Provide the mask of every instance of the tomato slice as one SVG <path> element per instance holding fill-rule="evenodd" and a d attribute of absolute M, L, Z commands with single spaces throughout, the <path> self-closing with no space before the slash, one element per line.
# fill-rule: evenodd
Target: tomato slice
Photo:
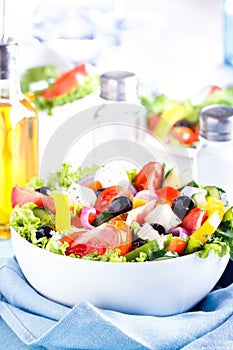
<path fill-rule="evenodd" d="M 107 249 L 111 249 L 118 248 L 121 250 L 121 255 L 128 253 L 131 248 L 132 244 L 132 236 L 131 231 L 128 225 L 123 221 L 118 221 L 114 224 L 104 224 L 92 230 L 88 231 L 83 231 L 75 232 L 69 235 L 63 237 L 61 240 L 62 243 L 66 242 L 70 245 L 66 250 L 66 255 L 75 254 L 75 255 L 84 256 L 93 253 L 97 251 L 99 255 L 103 255 Z"/>
<path fill-rule="evenodd" d="M 188 243 L 181 238 L 179 237 L 172 237 L 170 242 L 166 249 L 172 251 L 172 252 L 176 252 L 177 254 L 181 255 L 186 247 L 187 244 Z"/>
<path fill-rule="evenodd" d="M 98 212 L 102 212 L 103 210 L 107 210 L 109 206 L 113 199 L 120 196 L 128 196 L 132 201 L 133 196 L 132 192 L 129 190 L 121 186 L 112 186 L 103 190 L 99 195 L 95 203 L 95 208 L 97 211 Z"/>
<path fill-rule="evenodd" d="M 55 214 L 55 203 L 53 198 L 49 196 L 45 195 L 33 190 L 17 185 L 15 185 L 12 191 L 11 199 L 11 203 L 13 208 L 17 205 L 21 206 L 27 203 L 31 202 L 37 205 L 37 206 L 47 208 L 51 213 Z"/>
<path fill-rule="evenodd" d="M 114 224 L 115 227 L 117 228 L 119 236 L 120 236 L 120 244 L 118 247 L 121 251 L 120 255 L 124 255 L 128 253 L 130 250 L 132 246 L 132 233 L 130 228 L 126 223 L 124 220 L 116 220 Z"/>
<path fill-rule="evenodd" d="M 155 191 L 155 192 L 159 197 L 162 202 L 165 202 L 169 204 L 169 205 L 173 205 L 172 204 L 175 198 L 177 198 L 180 194 L 178 190 L 170 186 L 165 186 L 161 188 Z"/>
<path fill-rule="evenodd" d="M 190 234 L 193 234 L 196 230 L 200 228 L 201 226 L 205 221 L 208 217 L 207 211 L 205 209 L 201 209 L 201 208 L 196 207 L 192 209 L 185 215 L 185 216 L 180 226 L 187 230 Z"/>
<path fill-rule="evenodd" d="M 148 189 L 152 191 L 156 190 L 161 187 L 162 182 L 164 173 L 164 170 L 161 164 L 157 162 L 150 162 L 146 164 L 145 164 L 136 176 L 134 181 L 134 185 L 138 192 L 139 191 L 144 190 L 148 190 Z"/>
<path fill-rule="evenodd" d="M 175 126 L 177 127 L 173 127 L 169 135 L 169 138 L 172 139 L 172 138 L 177 140 L 182 144 L 189 146 L 190 146 L 194 143 L 199 141 L 198 137 L 198 133 L 193 131 L 191 128 L 183 126 Z"/>
<path fill-rule="evenodd" d="M 40 96 L 41 96 L 47 99 L 52 99 L 52 98 L 60 96 L 67 93 L 77 86 L 83 83 L 83 78 L 89 75 L 88 68 L 91 64 L 83 63 L 78 65 L 66 72 L 65 72 L 58 77 L 56 79 L 53 87 L 51 87 L 41 92 Z"/>

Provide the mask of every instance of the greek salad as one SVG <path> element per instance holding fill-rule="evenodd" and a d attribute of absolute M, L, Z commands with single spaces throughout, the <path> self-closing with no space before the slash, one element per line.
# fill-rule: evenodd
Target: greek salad
<path fill-rule="evenodd" d="M 12 205 L 13 209 L 10 221 L 10 225 L 26 240 L 42 249 L 55 253 L 75 258 L 111 262 L 142 262 L 175 258 L 196 252 L 202 258 L 206 258 L 211 250 L 220 257 L 229 254 L 233 260 L 233 207 L 228 205 L 226 193 L 221 189 L 214 186 L 202 186 L 193 182 L 180 186 L 176 169 L 172 168 L 168 169 L 167 165 L 150 161 L 139 169 L 126 170 L 123 165 L 116 166 L 106 165 L 74 170 L 70 164 L 64 163 L 59 171 L 51 174 L 45 179 L 34 178 L 25 186 L 15 185 L 12 192 Z"/>

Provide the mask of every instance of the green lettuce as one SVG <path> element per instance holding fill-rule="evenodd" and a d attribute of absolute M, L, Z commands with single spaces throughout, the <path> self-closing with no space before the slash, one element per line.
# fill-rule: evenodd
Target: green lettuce
<path fill-rule="evenodd" d="M 216 231 L 216 235 L 224 240 L 228 245 L 230 249 L 230 254 L 232 261 L 233 259 L 233 206 L 231 206 L 225 213 L 223 217 L 222 221 Z"/>
<path fill-rule="evenodd" d="M 55 97 L 50 99 L 47 99 L 41 96 L 40 93 L 35 93 L 35 97 L 34 101 L 33 101 L 38 110 L 47 112 L 47 114 L 51 116 L 53 114 L 53 110 L 55 107 L 62 106 L 68 103 L 71 103 L 79 99 L 81 99 L 92 93 L 98 89 L 99 85 L 99 76 L 88 76 L 85 80 L 81 85 L 79 85 L 70 91 L 60 96 Z"/>
<path fill-rule="evenodd" d="M 50 188 L 50 190 L 65 189 L 66 189 L 74 182 L 78 182 L 84 177 L 88 175 L 93 174 L 95 173 L 98 167 L 97 165 L 93 165 L 92 167 L 88 167 L 82 168 L 80 167 L 75 170 L 73 168 L 70 163 L 63 163 L 59 171 L 49 173 L 47 177 L 45 179 L 41 179 L 38 177 L 31 177 L 30 181 L 24 186 L 30 189 L 34 190 L 41 187 L 42 186 L 46 186 Z"/>

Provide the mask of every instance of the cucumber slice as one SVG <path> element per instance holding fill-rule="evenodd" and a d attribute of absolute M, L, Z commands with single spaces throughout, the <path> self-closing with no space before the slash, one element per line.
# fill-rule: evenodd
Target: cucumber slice
<path fill-rule="evenodd" d="M 33 214 L 37 217 L 39 217 L 42 221 L 45 215 L 49 215 L 49 213 L 44 209 L 40 207 L 36 207 L 34 208 L 33 209 Z"/>
<path fill-rule="evenodd" d="M 193 199 L 195 203 L 195 206 L 201 208 L 205 208 L 206 206 L 206 197 L 204 192 L 201 192 L 197 193 L 193 195 L 192 196 Z"/>
<path fill-rule="evenodd" d="M 221 199 L 221 195 L 218 188 L 214 186 L 206 186 L 204 187 L 207 191 L 207 195 L 214 197 L 215 197 L 215 198 L 220 200 Z"/>

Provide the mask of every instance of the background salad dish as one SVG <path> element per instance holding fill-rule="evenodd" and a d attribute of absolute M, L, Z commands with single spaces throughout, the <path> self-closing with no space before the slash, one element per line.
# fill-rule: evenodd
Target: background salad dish
<path fill-rule="evenodd" d="M 52 113 L 54 108 L 58 106 L 62 106 L 66 104 L 82 98 L 96 91 L 99 86 L 99 77 L 94 68 L 90 63 L 85 62 L 75 66 L 75 67 L 69 69 L 62 73 L 59 70 L 56 66 L 52 64 L 33 67 L 26 70 L 21 78 L 21 86 L 22 90 L 35 104 L 39 111 L 46 111 L 50 116 Z"/>
<path fill-rule="evenodd" d="M 141 102 L 146 108 L 148 112 L 148 126 L 153 134 L 163 140 L 168 144 L 195 148 L 199 141 L 198 137 L 199 131 L 199 116 L 201 111 L 205 106 L 213 104 L 221 104 L 233 106 L 233 87 L 228 87 L 224 88 L 216 85 L 210 85 L 205 87 L 195 96 L 182 100 L 173 99 L 164 94 L 159 94 L 155 96 L 141 96 Z"/>
<path fill-rule="evenodd" d="M 197 252 L 201 258 L 206 258 L 211 250 L 220 257 L 229 254 L 233 257 L 233 207 L 228 206 L 226 194 L 223 190 L 213 186 L 207 186 L 203 187 L 193 182 L 178 188 L 177 174 L 174 168 L 168 170 L 165 165 L 157 162 L 149 162 L 140 169 L 134 169 L 127 171 L 119 164 L 116 181 L 116 169 L 113 176 L 111 165 L 95 166 L 91 168 L 73 170 L 70 164 L 63 164 L 58 172 L 49 174 L 46 179 L 32 178 L 26 187 L 16 185 L 12 192 L 12 203 L 13 209 L 10 224 L 22 237 L 31 243 L 43 249 L 59 254 L 82 259 L 123 262 L 141 262 L 175 258 Z"/>

